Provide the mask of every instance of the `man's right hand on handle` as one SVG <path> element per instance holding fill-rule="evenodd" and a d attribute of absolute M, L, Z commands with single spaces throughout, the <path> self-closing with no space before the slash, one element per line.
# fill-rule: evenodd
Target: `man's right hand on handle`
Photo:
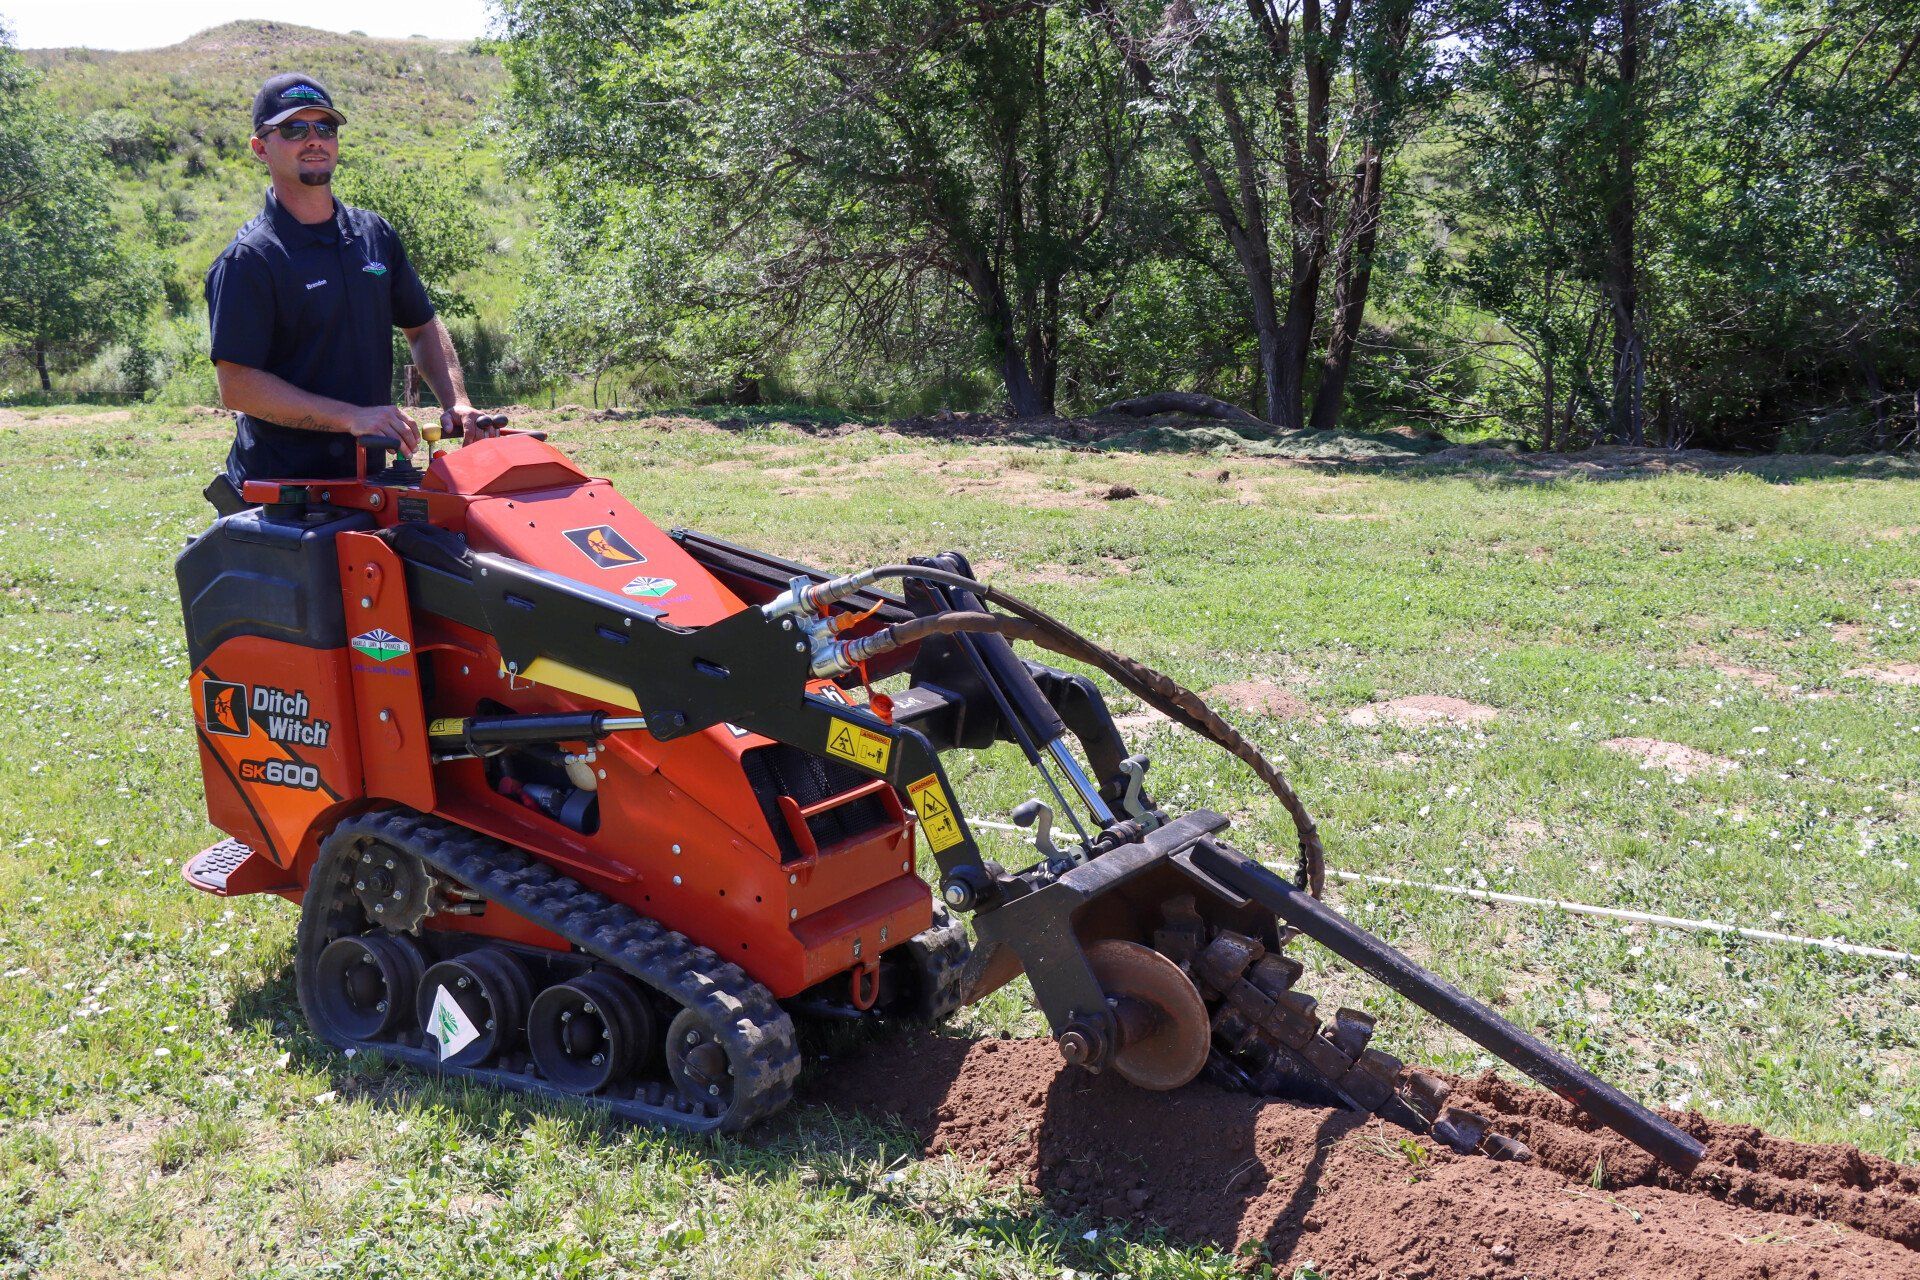
<path fill-rule="evenodd" d="M 418 448 L 420 438 L 417 424 L 406 412 L 394 405 L 357 407 L 347 420 L 346 427 L 353 436 L 366 443 L 381 438 L 399 441 L 402 453 L 410 457 Z"/>

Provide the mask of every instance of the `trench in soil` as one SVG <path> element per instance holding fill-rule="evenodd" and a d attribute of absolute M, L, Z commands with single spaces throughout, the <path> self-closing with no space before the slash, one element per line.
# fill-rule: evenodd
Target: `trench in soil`
<path fill-rule="evenodd" d="M 1660 1278 L 1813 1280 L 1920 1277 L 1920 1166 L 1902 1166 L 1843 1145 L 1785 1142 L 1752 1128 L 1667 1113 L 1708 1147 L 1707 1159 L 1689 1176 L 1678 1175 L 1549 1094 L 1487 1075 L 1457 1083 L 1450 1101 L 1475 1111 L 1534 1151 L 1524 1165 L 1461 1155 L 1375 1118 L 1195 1084 L 1159 1095 L 1063 1066 L 1051 1040 L 968 1040 L 926 1031 L 889 1035 L 827 1065 L 804 1089 L 813 1102 L 894 1120 L 917 1136 L 923 1152 L 987 1166 L 997 1178 L 1026 1187 L 1054 1213 L 1234 1251 L 1251 1241 L 1282 1277 L 1309 1261 L 1330 1280 L 1371 1277 L 1437 1280 Z"/>

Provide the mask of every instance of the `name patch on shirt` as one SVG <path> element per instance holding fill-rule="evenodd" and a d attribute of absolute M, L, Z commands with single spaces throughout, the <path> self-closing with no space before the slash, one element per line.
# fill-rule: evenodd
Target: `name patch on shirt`
<path fill-rule="evenodd" d="M 322 279 L 307 283 L 305 289 L 310 290 L 323 286 L 328 282 L 323 277 Z"/>

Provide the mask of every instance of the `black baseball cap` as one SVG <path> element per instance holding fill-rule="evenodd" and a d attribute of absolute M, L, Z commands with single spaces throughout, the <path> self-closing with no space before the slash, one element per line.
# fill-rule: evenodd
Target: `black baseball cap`
<path fill-rule="evenodd" d="M 266 80 L 256 95 L 253 106 L 253 127 L 256 136 L 305 109 L 316 108 L 328 112 L 337 123 L 345 121 L 343 114 L 336 109 L 326 89 L 312 77 L 296 73 L 283 73 Z"/>

